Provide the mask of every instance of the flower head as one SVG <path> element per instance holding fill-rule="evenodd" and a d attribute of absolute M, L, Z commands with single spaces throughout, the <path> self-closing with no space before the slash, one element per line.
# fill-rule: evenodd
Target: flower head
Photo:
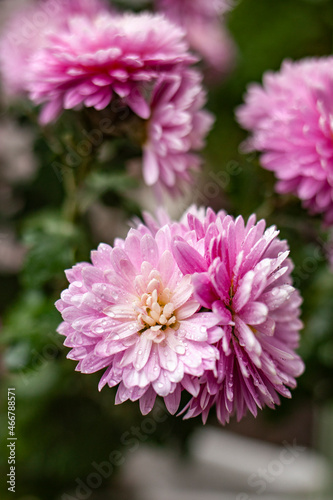
<path fill-rule="evenodd" d="M 200 158 L 193 152 L 204 147 L 204 140 L 213 123 L 213 117 L 209 112 L 202 109 L 206 100 L 206 95 L 201 85 L 201 74 L 195 70 L 187 69 L 179 73 L 171 75 L 162 75 L 158 80 L 153 91 L 151 103 L 151 115 L 148 121 L 147 130 L 147 137 L 143 149 L 143 173 L 145 181 L 148 185 L 158 184 L 163 186 L 175 193 L 181 189 L 181 185 L 191 181 L 190 169 L 200 166 Z"/>
<path fill-rule="evenodd" d="M 193 50 L 199 54 L 217 74 L 224 73 L 229 69 L 233 61 L 235 53 L 234 45 L 224 25 L 221 21 L 220 17 L 231 9 L 231 2 L 224 0 L 156 0 L 158 10 L 165 13 L 167 17 L 177 24 L 183 27 L 187 34 L 187 38 Z"/>
<path fill-rule="evenodd" d="M 278 239 L 278 232 L 275 227 L 265 228 L 265 221 L 256 222 L 252 215 L 245 226 L 242 216 L 235 220 L 223 212 L 216 215 L 210 208 L 204 218 L 188 213 L 189 233 L 182 238 L 178 237 L 174 244 L 174 256 L 183 274 L 191 274 L 195 298 L 202 307 L 215 313 L 222 331 L 222 338 L 217 343 L 220 355 L 216 377 L 214 373 L 208 370 L 201 379 L 200 393 L 188 403 L 186 417 L 202 414 L 203 420 L 207 419 L 210 408 L 215 404 L 218 418 L 222 424 L 228 421 L 231 415 L 236 414 L 238 419 L 242 418 L 248 409 L 254 414 L 265 405 L 272 407 L 279 403 L 279 394 L 290 398 L 288 387 L 294 388 L 296 384 L 295 378 L 303 372 L 303 363 L 295 351 L 298 345 L 299 333 L 303 323 L 299 320 L 301 299 L 299 293 L 292 285 L 291 273 L 292 269 L 287 243 Z"/>
<path fill-rule="evenodd" d="M 68 23 L 68 28 L 48 37 L 48 46 L 34 54 L 30 67 L 30 97 L 37 104 L 45 104 L 42 116 L 42 122 L 52 121 L 64 109 L 71 109 L 81 105 L 101 110 L 109 104 L 116 94 L 139 116 L 145 119 L 149 117 L 150 112 L 146 97 L 142 93 L 149 93 L 151 83 L 157 79 L 161 72 L 170 72 L 179 66 L 191 64 L 196 59 L 188 53 L 188 46 L 182 30 L 160 15 L 143 14 L 113 14 L 103 13 L 96 16 L 73 16 Z"/>
<path fill-rule="evenodd" d="M 211 344 L 211 338 L 207 331 L 217 322 L 212 313 L 198 313 L 199 303 L 193 299 L 193 288 L 190 277 L 182 274 L 176 264 L 171 252 L 172 233 L 178 228 L 165 225 L 154 234 L 145 226 L 141 225 L 136 229 L 132 229 L 125 240 L 117 240 L 114 248 L 101 243 L 97 251 L 91 252 L 92 264 L 80 263 L 66 273 L 70 284 L 68 289 L 64 291 L 56 305 L 64 321 L 58 328 L 59 333 L 66 336 L 65 345 L 73 348 L 67 357 L 78 361 L 77 370 L 88 374 L 106 368 L 99 385 L 100 390 L 106 383 L 111 387 L 119 385 L 116 398 L 117 404 L 128 400 L 139 400 L 142 413 L 146 414 L 152 409 L 157 394 L 162 396 L 170 412 L 174 413 L 179 405 L 181 392 L 184 387 L 194 396 L 199 392 L 199 377 L 207 370 L 214 371 L 218 352 Z"/>
<path fill-rule="evenodd" d="M 245 143 L 246 150 L 257 150 L 262 152 L 261 163 L 264 168 L 274 171 L 278 181 L 276 188 L 279 193 L 292 193 L 298 196 L 312 214 L 323 214 L 327 224 L 333 224 L 333 124 L 332 120 L 333 106 L 333 57 L 317 59 L 307 59 L 297 62 L 285 62 L 279 73 L 267 73 L 264 77 L 262 86 L 255 84 L 251 85 L 245 98 L 245 103 L 237 111 L 238 122 L 246 129 L 250 130 L 253 136 Z"/>
<path fill-rule="evenodd" d="M 7 94 L 15 96 L 26 93 L 29 79 L 29 65 L 33 54 L 47 45 L 47 39 L 50 34 L 66 28 L 68 20 L 71 16 L 78 15 L 94 16 L 106 10 L 105 3 L 101 0 L 73 0 L 69 1 L 63 0 L 58 1 L 50 0 L 33 2 L 25 8 L 18 11 L 9 22 L 1 38 L 0 45 L 0 62 L 4 86 Z"/>

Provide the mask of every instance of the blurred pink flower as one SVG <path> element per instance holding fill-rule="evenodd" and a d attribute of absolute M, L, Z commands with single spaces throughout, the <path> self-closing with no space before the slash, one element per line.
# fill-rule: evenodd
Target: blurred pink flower
<path fill-rule="evenodd" d="M 258 150 L 262 152 L 261 163 L 264 168 L 274 171 L 279 181 L 276 188 L 279 193 L 293 193 L 299 197 L 312 214 L 323 214 L 326 224 L 333 224 L 333 75 L 333 57 L 317 59 L 307 59 L 296 62 L 284 62 L 279 73 L 265 73 L 262 86 L 252 83 L 245 97 L 245 104 L 238 108 L 237 117 L 240 124 L 252 134 L 250 138 L 243 146 L 246 151 Z"/>
<path fill-rule="evenodd" d="M 200 55 L 212 70 L 211 72 L 219 75 L 228 71 L 232 65 L 235 57 L 235 49 L 234 44 L 221 18 L 222 15 L 232 8 L 232 3 L 225 0 L 156 0 L 158 10 L 165 13 L 172 21 L 183 27 L 186 32 L 190 44 L 194 51 Z"/>
<path fill-rule="evenodd" d="M 202 109 L 206 101 L 206 95 L 201 85 L 202 75 L 196 70 L 187 69 L 177 74 L 169 75 L 162 75 L 157 82 L 153 91 L 151 105 L 151 114 L 147 128 L 147 137 L 143 149 L 144 153 L 143 160 L 143 176 L 147 185 L 153 185 L 162 186 L 174 194 L 181 191 L 184 185 L 191 182 L 190 169 L 200 166 L 200 158 L 193 152 L 203 148 L 205 138 L 213 123 L 214 119 L 212 114 Z"/>
<path fill-rule="evenodd" d="M 99 389 L 107 384 L 111 387 L 119 385 L 115 403 L 121 403 L 127 400 L 140 400 L 140 407 L 143 414 L 148 413 L 153 407 L 156 395 L 162 396 L 170 412 L 174 413 L 178 409 L 182 388 L 186 389 L 193 395 L 197 395 L 199 390 L 199 377 L 207 370 L 214 371 L 218 354 L 217 349 L 211 345 L 219 331 L 212 329 L 217 320 L 212 313 L 196 313 L 201 306 L 192 297 L 191 276 L 185 276 L 180 272 L 170 251 L 172 236 L 177 233 L 177 225 L 166 225 L 153 235 L 147 227 L 141 225 L 136 229 L 132 229 L 125 240 L 117 240 L 114 248 L 102 243 L 91 255 L 92 264 L 82 262 L 66 272 L 70 285 L 62 294 L 56 305 L 64 320 L 57 331 L 66 337 L 64 344 L 72 349 L 67 357 L 79 361 L 76 369 L 84 373 L 92 373 L 107 367 L 100 381 Z"/>
<path fill-rule="evenodd" d="M 35 1 L 30 2 L 26 7 L 17 11 L 6 25 L 0 41 L 0 61 L 2 77 L 5 91 L 9 95 L 15 96 L 26 93 L 29 75 L 28 70 L 29 65 L 32 55 L 38 50 L 47 45 L 47 38 L 50 33 L 66 28 L 69 16 L 80 15 L 93 16 L 107 9 L 103 0 L 47 0 L 37 2 Z"/>
<path fill-rule="evenodd" d="M 182 273 L 192 275 L 195 298 L 204 309 L 214 312 L 223 331 L 222 337 L 217 344 L 220 355 L 216 375 L 208 370 L 201 379 L 201 387 L 198 396 L 193 397 L 186 408 L 186 419 L 201 414 L 205 422 L 212 406 L 216 404 L 217 417 L 221 423 L 228 422 L 231 415 L 236 414 L 240 420 L 248 409 L 256 416 L 258 407 L 268 406 L 272 408 L 279 403 L 279 396 L 292 397 L 287 387 L 295 388 L 296 384 L 295 378 L 303 372 L 303 363 L 295 351 L 299 342 L 299 331 L 303 326 L 299 319 L 301 299 L 299 293 L 292 285 L 291 273 L 293 266 L 288 257 L 289 252 L 287 243 L 278 239 L 278 232 L 274 226 L 265 230 L 265 221 L 255 222 L 255 216 L 251 216 L 246 224 L 241 216 L 235 220 L 223 212 L 216 214 L 209 208 L 205 218 L 188 213 L 189 233 L 182 238 L 178 237 L 174 243 L 173 253 Z"/>
<path fill-rule="evenodd" d="M 141 118 L 148 118 L 150 113 L 146 95 L 149 94 L 151 83 L 164 71 L 174 71 L 178 66 L 189 65 L 196 59 L 188 53 L 188 46 L 182 30 L 161 16 L 146 13 L 117 15 L 104 13 L 93 18 L 86 16 L 77 16 L 70 19 L 68 29 L 48 36 L 48 46 L 34 54 L 29 70 L 30 76 L 30 97 L 37 104 L 45 103 L 40 121 L 47 123 L 56 118 L 63 109 L 72 109 L 81 104 L 99 110 L 106 108 L 116 93 Z"/>

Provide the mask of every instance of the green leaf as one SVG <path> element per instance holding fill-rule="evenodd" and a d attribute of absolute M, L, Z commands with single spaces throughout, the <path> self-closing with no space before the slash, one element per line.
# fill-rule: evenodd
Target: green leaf
<path fill-rule="evenodd" d="M 61 280 L 64 275 L 64 270 L 72 266 L 75 261 L 75 252 L 82 244 L 84 239 L 79 229 L 70 223 L 63 220 L 59 215 L 50 213 L 43 213 L 28 220 L 23 231 L 23 241 L 29 249 L 25 260 L 23 272 L 23 285 L 27 288 L 38 288 L 53 280 Z"/>
<path fill-rule="evenodd" d="M 62 320 L 54 305 L 54 300 L 45 296 L 41 291 L 29 291 L 24 293 L 8 313 L 4 321 L 0 342 L 8 347 L 4 354 L 4 359 L 8 369 L 15 371 L 28 370 L 37 368 L 46 362 L 57 357 L 62 348 L 62 339 L 56 332 L 57 327 Z"/>

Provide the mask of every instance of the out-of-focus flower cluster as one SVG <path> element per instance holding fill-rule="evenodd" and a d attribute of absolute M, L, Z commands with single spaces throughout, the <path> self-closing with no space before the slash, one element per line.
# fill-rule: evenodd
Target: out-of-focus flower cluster
<path fill-rule="evenodd" d="M 235 413 L 240 420 L 248 409 L 256 416 L 258 407 L 279 405 L 279 395 L 291 397 L 289 389 L 296 386 L 295 378 L 303 372 L 303 363 L 296 353 L 302 324 L 299 320 L 301 297 L 292 285 L 291 272 L 293 267 L 286 241 L 278 240 L 278 232 L 275 227 L 266 228 L 263 219 L 257 223 L 254 215 L 245 223 L 241 216 L 235 219 L 223 212 L 217 213 L 192 207 L 178 224 L 171 221 L 161 212 L 158 223 L 147 214 L 144 223 L 130 230 L 125 240 L 116 240 L 113 247 L 102 243 L 91 255 L 92 263 L 81 263 L 66 272 L 70 284 L 56 304 L 64 320 L 57 331 L 66 337 L 65 345 L 71 348 L 68 358 L 78 361 L 77 370 L 89 374 L 105 368 L 98 388 L 118 386 L 116 403 L 139 400 L 142 413 L 146 414 L 152 409 L 157 395 L 163 397 L 169 412 L 174 413 L 178 410 L 183 391 L 191 396 L 185 408 L 187 418 L 201 414 L 204 421 L 215 404 L 218 418 L 224 424 Z"/>
<path fill-rule="evenodd" d="M 158 10 L 165 13 L 170 20 L 183 27 L 187 34 L 187 37 L 193 50 L 202 57 L 206 64 L 208 71 L 212 77 L 220 76 L 228 72 L 233 65 L 236 51 L 234 44 L 228 32 L 222 19 L 224 14 L 231 9 L 233 3 L 225 0 L 155 0 L 156 4 Z"/>
<path fill-rule="evenodd" d="M 311 214 L 322 214 L 326 224 L 333 225 L 333 124 L 333 57 L 307 59 L 297 62 L 285 61 L 279 73 L 268 72 L 264 75 L 263 86 L 254 83 L 249 87 L 244 104 L 237 110 L 238 122 L 253 135 L 244 144 L 245 151 L 257 150 L 261 152 L 261 163 L 263 167 L 274 172 L 278 180 L 276 188 L 279 193 L 292 193 L 299 197 Z"/>
<path fill-rule="evenodd" d="M 191 170 L 199 168 L 200 160 L 196 152 L 204 146 L 205 138 L 213 123 L 212 115 L 203 109 L 206 102 L 206 94 L 202 87 L 202 77 L 198 70 L 190 67 L 198 60 L 189 51 L 189 46 L 184 29 L 161 14 L 141 13 L 121 13 L 111 9 L 99 0 L 88 1 L 58 2 L 48 0 L 32 6 L 21 12 L 9 23 L 0 43 L 0 60 L 5 89 L 13 96 L 28 96 L 35 105 L 41 105 L 40 122 L 45 125 L 55 121 L 64 110 L 72 109 L 79 110 L 85 107 L 109 111 L 110 117 L 116 123 L 115 116 L 125 105 L 130 112 L 125 116 L 136 119 L 135 126 L 121 127 L 122 133 L 126 129 L 127 136 L 139 144 L 143 151 L 143 165 L 144 179 L 148 185 L 162 186 L 174 194 L 191 181 Z"/>

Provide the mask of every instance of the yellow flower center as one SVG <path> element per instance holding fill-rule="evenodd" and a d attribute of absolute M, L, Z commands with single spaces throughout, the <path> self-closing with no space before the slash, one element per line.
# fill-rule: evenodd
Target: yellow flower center
<path fill-rule="evenodd" d="M 169 288 L 164 288 L 160 274 L 154 269 L 149 276 L 150 281 L 147 286 L 146 292 L 141 296 L 135 304 L 135 309 L 138 313 L 137 320 L 140 327 L 140 334 L 149 329 L 153 335 L 155 341 L 157 341 L 157 336 L 161 342 L 164 338 L 163 332 L 170 327 L 177 330 L 179 326 L 177 320 L 175 313 L 175 307 L 172 301 L 172 293 Z"/>

